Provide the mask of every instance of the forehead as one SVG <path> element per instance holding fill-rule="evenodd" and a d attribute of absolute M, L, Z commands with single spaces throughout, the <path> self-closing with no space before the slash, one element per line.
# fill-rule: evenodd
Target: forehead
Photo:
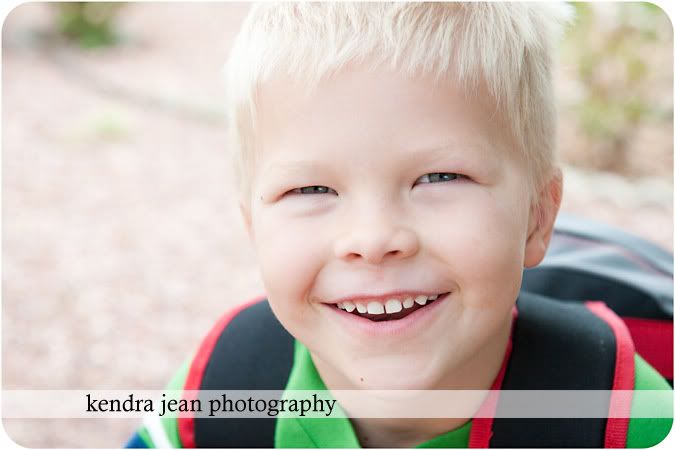
<path fill-rule="evenodd" d="M 409 154 L 411 149 L 426 150 L 444 149 L 458 155 L 462 153 L 480 155 L 491 149 L 492 157 L 505 156 L 512 146 L 509 128 L 486 89 L 482 85 L 468 91 L 459 83 L 451 80 L 437 81 L 430 76 L 405 77 L 396 71 L 386 70 L 366 70 L 351 68 L 324 79 L 311 88 L 300 80 L 277 78 L 266 83 L 259 91 L 257 106 L 257 156 L 260 164 L 280 164 L 289 159 L 313 159 L 330 156 L 371 154 L 377 150 L 385 149 L 390 156 Z"/>

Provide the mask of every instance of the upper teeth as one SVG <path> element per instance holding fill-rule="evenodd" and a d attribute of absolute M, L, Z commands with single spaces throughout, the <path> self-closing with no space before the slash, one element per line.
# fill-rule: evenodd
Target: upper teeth
<path fill-rule="evenodd" d="M 413 307 L 415 303 L 421 305 L 425 305 L 429 301 L 437 299 L 439 295 L 432 295 L 430 296 L 420 295 L 418 296 L 408 296 L 401 299 L 397 298 L 389 298 L 383 303 L 375 301 L 346 301 L 337 303 L 338 308 L 351 312 L 356 309 L 359 313 L 365 313 L 377 315 L 387 313 L 395 313 L 400 312 L 403 308 L 408 309 Z"/>
<path fill-rule="evenodd" d="M 387 300 L 385 304 L 385 309 L 386 313 L 394 313 L 398 312 L 402 310 L 402 306 L 401 302 L 397 299 L 392 298 L 392 299 Z"/>

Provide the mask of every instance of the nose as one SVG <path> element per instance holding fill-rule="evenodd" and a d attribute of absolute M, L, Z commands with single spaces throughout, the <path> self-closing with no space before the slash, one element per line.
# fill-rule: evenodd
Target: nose
<path fill-rule="evenodd" d="M 419 249 L 419 240 L 415 231 L 411 228 L 399 223 L 393 214 L 372 211 L 364 214 L 359 214 L 351 219 L 340 237 L 335 241 L 334 250 L 337 258 L 347 261 L 361 261 L 371 264 L 379 264 L 388 259 L 401 259 L 409 257 L 417 253 Z"/>

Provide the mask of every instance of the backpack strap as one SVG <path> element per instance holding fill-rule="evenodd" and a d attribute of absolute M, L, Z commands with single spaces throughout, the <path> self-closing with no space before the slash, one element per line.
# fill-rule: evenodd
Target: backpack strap
<path fill-rule="evenodd" d="M 619 318 L 605 307 L 597 304 L 586 305 L 578 302 L 561 302 L 522 291 L 517 303 L 518 318 L 514 325 L 511 354 L 503 378 L 501 388 L 509 390 L 538 390 L 589 389 L 594 390 L 633 389 L 633 348 L 629 333 Z M 495 418 L 491 420 L 475 421 L 479 428 L 471 432 L 486 437 L 490 447 L 519 447 L 523 448 L 542 447 L 579 448 L 584 447 L 625 446 L 627 421 L 598 418 L 571 419 L 567 418 L 527 419 Z M 608 410 L 618 411 L 631 405 L 617 404 L 610 399 L 607 406 Z M 491 426 L 491 430 L 481 430 L 481 426 Z"/>
<path fill-rule="evenodd" d="M 285 390 L 292 366 L 294 347 L 294 340 L 275 317 L 266 299 L 259 299 L 245 304 L 223 316 L 202 343 L 193 361 L 184 389 L 193 391 L 218 390 Z M 270 448 L 274 446 L 275 418 L 195 418 L 186 414 L 178 418 L 179 434 L 184 447 L 203 447 Z"/>
<path fill-rule="evenodd" d="M 626 444 L 633 390 L 635 386 L 635 373 L 634 360 L 635 348 L 628 327 L 605 303 L 597 301 L 587 301 L 585 306 L 597 316 L 603 319 L 613 331 L 616 341 L 616 351 L 614 377 L 612 389 L 613 393 L 610 399 L 609 412 L 605 433 L 605 448 L 625 448 Z M 631 394 L 628 399 L 622 398 L 614 394 L 619 391 L 627 391 Z"/>

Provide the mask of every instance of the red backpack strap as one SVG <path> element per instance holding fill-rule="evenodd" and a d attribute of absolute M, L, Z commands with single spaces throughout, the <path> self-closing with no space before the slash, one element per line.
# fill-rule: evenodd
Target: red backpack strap
<path fill-rule="evenodd" d="M 205 371 L 214 348 L 224 330 L 232 320 L 235 317 L 243 310 L 251 306 L 264 300 L 264 295 L 253 299 L 234 308 L 226 313 L 220 318 L 202 341 L 192 362 L 187 376 L 184 388 L 185 392 L 183 397 L 189 401 L 196 399 L 196 392 L 200 389 Z M 179 437 L 184 448 L 195 448 L 194 417 L 190 412 L 180 413 L 177 420 Z"/>
<path fill-rule="evenodd" d="M 630 333 L 625 323 L 609 308 L 602 302 L 590 301 L 585 303 L 587 308 L 607 323 L 614 333 L 616 346 L 615 371 L 612 391 L 627 391 L 631 393 L 628 397 L 612 394 L 610 399 L 609 416 L 607 422 L 605 434 L 605 448 L 625 448 L 630 417 L 630 412 L 635 379 L 634 355 L 635 349 Z"/>

